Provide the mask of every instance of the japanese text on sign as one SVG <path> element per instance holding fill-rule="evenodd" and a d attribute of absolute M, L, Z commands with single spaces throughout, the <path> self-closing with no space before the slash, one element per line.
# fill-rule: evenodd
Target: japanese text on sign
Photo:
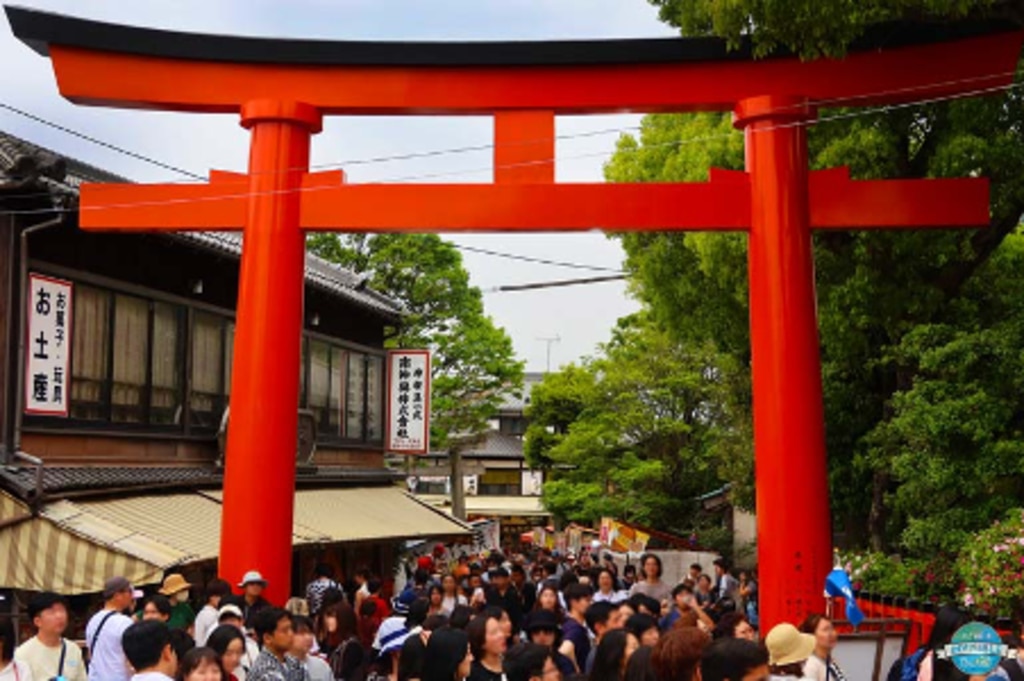
<path fill-rule="evenodd" d="M 25 413 L 38 415 L 67 416 L 70 387 L 71 319 L 72 315 L 72 283 L 32 273 L 28 281 L 25 393 Z"/>
<path fill-rule="evenodd" d="M 430 388 L 430 356 L 427 350 L 401 350 L 388 352 L 388 422 L 387 447 L 389 451 L 410 454 L 426 454 L 429 450 Z"/>

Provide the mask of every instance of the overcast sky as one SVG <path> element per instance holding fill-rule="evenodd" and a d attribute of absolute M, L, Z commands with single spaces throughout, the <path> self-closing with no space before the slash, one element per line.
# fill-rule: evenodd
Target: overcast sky
<path fill-rule="evenodd" d="M 655 9 L 642 0 L 21 0 L 18 4 L 95 19 L 189 31 L 287 37 L 377 40 L 530 40 L 667 36 L 674 32 L 657 21 Z M 0 100 L 66 126 L 202 175 L 212 168 L 245 170 L 248 140 L 235 117 L 96 109 L 74 106 L 58 96 L 49 62 L 14 39 L 4 20 L 0 35 Z M 541 338 L 561 337 L 551 348 L 552 368 L 592 353 L 618 318 L 638 308 L 618 282 L 518 293 L 485 293 L 487 312 L 512 335 L 518 355 L 527 361 L 528 371 L 545 369 L 547 344 Z M 490 118 L 396 118 L 326 118 L 324 132 L 313 139 L 314 165 L 492 143 Z M 476 234 L 451 237 L 456 244 L 522 255 L 618 269 L 624 253 L 601 233 L 534 235 Z M 139 181 L 182 179 L 172 174 L 0 109 L 0 129 Z M 422 160 L 353 165 L 346 169 L 351 182 L 384 181 L 438 173 L 453 173 L 430 181 L 486 182 L 491 180 L 491 153 L 484 151 L 440 156 Z M 464 251 L 464 258 L 474 284 L 485 290 L 500 286 L 589 276 L 583 271 L 513 261 Z M 614 147 L 617 132 L 558 141 L 558 181 L 601 181 L 603 164 Z M 639 115 L 559 118 L 556 133 L 561 136 L 611 129 L 631 130 L 639 123 Z"/>

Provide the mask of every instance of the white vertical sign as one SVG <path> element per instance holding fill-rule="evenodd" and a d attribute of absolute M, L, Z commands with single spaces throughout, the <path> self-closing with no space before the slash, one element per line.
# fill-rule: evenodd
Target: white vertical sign
<path fill-rule="evenodd" d="M 526 470 L 521 472 L 521 494 L 524 496 L 541 496 L 543 491 L 543 471 Z"/>
<path fill-rule="evenodd" d="M 430 354 L 428 350 L 397 350 L 388 352 L 388 379 L 387 450 L 395 453 L 414 454 L 427 454 L 429 450 L 430 404 Z"/>
<path fill-rule="evenodd" d="M 67 417 L 69 403 L 72 306 L 73 286 L 71 282 L 31 273 L 28 281 L 26 342 L 25 391 L 25 413 L 29 414 Z"/>

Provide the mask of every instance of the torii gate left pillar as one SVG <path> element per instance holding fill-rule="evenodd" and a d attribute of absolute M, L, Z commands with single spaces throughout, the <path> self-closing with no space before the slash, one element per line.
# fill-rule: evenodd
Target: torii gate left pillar
<path fill-rule="evenodd" d="M 885 29 L 844 60 L 736 60 L 721 42 L 676 40 L 442 45 L 311 43 L 154 32 L 8 7 L 15 34 L 52 58 L 62 94 L 79 103 L 240 115 L 253 134 L 248 178 L 216 173 L 208 185 L 83 185 L 81 192 L 81 227 L 129 231 L 244 228 L 222 527 L 220 574 L 234 583 L 250 568 L 266 573 L 271 600 L 283 602 L 289 593 L 299 346 L 302 327 L 303 231 L 628 230 L 748 230 L 761 620 L 766 627 L 820 610 L 831 554 L 819 360 L 810 229 L 980 227 L 988 223 L 988 187 L 985 179 L 851 181 L 843 168 L 808 173 L 805 124 L 814 119 L 813 102 L 863 106 L 962 94 L 1010 84 L 1020 49 L 1021 33 L 966 26 Z M 747 136 L 746 172 L 712 171 L 711 182 L 692 184 L 554 184 L 554 115 L 603 112 L 730 111 Z M 340 172 L 307 174 L 310 136 L 327 114 L 483 114 L 496 116 L 495 184 L 345 185 Z"/>
<path fill-rule="evenodd" d="M 295 358 L 301 356 L 305 254 L 305 236 L 299 225 L 303 180 L 308 170 L 311 134 L 321 131 L 322 119 L 318 109 L 303 103 L 256 100 L 243 105 L 240 123 L 251 132 L 248 205 L 240 272 L 231 394 L 231 422 L 227 437 L 227 451 L 237 454 L 226 457 L 219 574 L 236 579 L 250 569 L 259 568 L 269 580 L 269 593 L 282 603 L 290 585 L 295 477 L 294 454 L 298 421 L 299 374 Z M 282 409 L 278 397 L 293 406 Z"/>

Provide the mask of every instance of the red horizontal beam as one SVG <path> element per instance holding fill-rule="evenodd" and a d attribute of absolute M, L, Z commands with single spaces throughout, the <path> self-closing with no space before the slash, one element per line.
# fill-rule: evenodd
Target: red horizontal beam
<path fill-rule="evenodd" d="M 488 114 L 504 110 L 545 109 L 556 114 L 729 110 L 743 98 L 775 93 L 803 96 L 827 104 L 842 99 L 845 106 L 864 106 L 975 92 L 1011 83 L 1021 44 L 1022 34 L 1010 32 L 950 42 L 852 53 L 840 60 L 781 58 L 650 64 L 570 66 L 323 66 L 235 63 L 151 57 L 52 45 L 50 51 L 61 94 L 80 104 L 217 113 L 238 113 L 243 103 L 256 98 L 304 102 L 319 108 L 325 114 Z"/>
<path fill-rule="evenodd" d="M 519 231 L 746 230 L 750 223 L 749 184 L 745 173 L 714 170 L 710 183 L 634 184 L 396 184 L 344 185 L 341 173 L 319 173 L 305 176 L 301 220 L 304 229 L 328 231 Z M 811 224 L 818 229 L 980 227 L 989 222 L 988 180 L 980 179 L 880 180 L 852 181 L 844 168 L 812 173 L 810 179 Z M 193 230 L 240 229 L 246 218 L 248 183 L 244 176 L 217 174 L 210 185 L 122 185 L 88 184 L 82 186 L 80 220 L 82 228 L 139 231 L 154 229 Z"/>
<path fill-rule="evenodd" d="M 850 180 L 846 167 L 810 173 L 810 214 L 812 226 L 817 229 L 884 228 L 955 228 L 988 226 L 990 218 L 989 197 L 989 181 L 984 178 L 927 179 L 911 180 Z"/>
<path fill-rule="evenodd" d="M 331 231 L 546 231 L 714 229 L 743 230 L 750 221 L 749 193 L 745 186 L 732 183 L 617 184 L 467 184 L 437 185 L 415 184 L 312 185 L 307 181 L 302 204 L 301 223 L 305 229 Z M 246 186 L 218 181 L 211 185 L 86 185 L 82 186 L 80 224 L 85 229 L 144 231 L 154 229 L 191 230 L 240 229 L 246 217 Z"/>

